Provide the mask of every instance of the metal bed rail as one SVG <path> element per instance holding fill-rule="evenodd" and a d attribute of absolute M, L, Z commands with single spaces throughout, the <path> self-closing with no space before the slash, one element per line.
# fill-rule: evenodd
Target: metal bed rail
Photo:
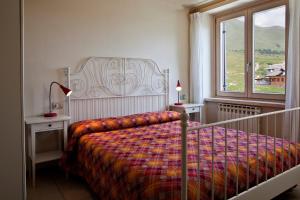
<path fill-rule="evenodd" d="M 283 186 L 278 187 L 277 191 L 272 191 L 262 199 L 272 198 L 291 187 L 283 178 L 293 174 L 300 174 L 300 167 L 298 161 L 298 151 L 300 147 L 298 144 L 298 140 L 300 121 L 300 107 L 266 113 L 255 115 L 234 119 L 191 127 L 188 126 L 188 116 L 185 112 L 181 114 L 181 124 L 182 132 L 181 136 L 182 146 L 182 157 L 181 168 L 182 172 L 181 187 L 181 200 L 188 200 L 188 175 L 187 144 L 188 142 L 187 135 L 193 131 L 197 136 L 197 185 L 196 198 L 199 200 L 201 195 L 200 194 L 200 167 L 201 159 L 200 155 L 201 151 L 201 138 L 200 134 L 202 130 L 207 128 L 211 130 L 211 162 L 212 166 L 211 171 L 211 199 L 215 199 L 215 189 L 214 176 L 215 171 L 214 167 L 215 157 L 214 153 L 215 145 L 215 130 L 221 127 L 224 132 L 224 187 L 224 199 L 246 199 L 247 196 L 255 196 L 254 192 L 260 192 L 267 184 L 267 188 L 272 189 L 267 183 L 279 185 L 278 184 L 281 179 Z M 237 132 L 235 136 L 236 142 L 235 163 L 236 165 L 235 196 L 227 196 L 228 184 L 227 180 L 228 176 L 228 162 L 227 158 L 228 154 L 228 130 Z M 239 159 L 239 134 L 242 132 L 246 135 L 246 160 L 247 164 L 246 171 L 246 186 L 245 191 L 239 191 Z M 250 169 L 249 160 L 249 137 L 253 137 L 256 136 L 256 161 L 255 172 L 256 176 L 255 185 L 251 184 L 249 174 Z M 265 143 L 264 168 L 265 174 L 259 177 L 259 151 L 259 144 Z M 259 120 L 260 122 L 259 130 L 253 131 L 253 127 L 249 127 L 249 125 L 251 120 Z M 273 153 L 273 163 L 268 163 L 268 153 Z M 240 131 L 239 127 L 241 123 L 248 128 L 246 130 Z M 276 148 L 277 141 L 281 140 L 281 150 Z M 294 150 L 294 155 L 295 161 L 292 162 L 291 157 L 292 147 Z M 270 137 L 273 145 L 271 152 L 268 148 L 270 141 Z M 270 171 L 268 167 L 272 169 L 273 173 L 271 177 L 268 173 Z M 280 156 L 280 163 L 276 163 L 277 157 L 275 156 Z M 264 134 L 264 142 L 258 137 Z M 288 141 L 285 151 L 284 142 L 282 141 Z M 285 152 L 289 160 L 283 160 L 287 157 L 284 157 Z M 277 168 L 279 165 L 281 169 L 279 173 Z M 278 177 L 277 182 L 272 179 Z M 290 172 L 291 171 L 289 175 L 285 175 Z"/>

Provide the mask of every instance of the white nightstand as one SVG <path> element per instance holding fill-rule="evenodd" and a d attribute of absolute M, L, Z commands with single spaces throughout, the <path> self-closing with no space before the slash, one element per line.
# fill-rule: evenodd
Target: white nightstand
<path fill-rule="evenodd" d="M 184 104 L 180 105 L 170 105 L 169 107 L 171 111 L 175 111 L 181 113 L 185 111 L 188 115 L 193 114 L 194 120 L 197 119 L 196 116 L 197 114 L 199 118 L 198 118 L 201 122 L 201 112 L 202 114 L 201 110 L 204 105 L 202 104 Z"/>
<path fill-rule="evenodd" d="M 36 135 L 42 132 L 54 131 L 59 130 L 59 131 L 63 130 L 63 146 L 66 150 L 67 142 L 67 130 L 70 117 L 64 115 L 60 115 L 52 118 L 46 118 L 42 116 L 30 117 L 25 117 L 26 128 L 28 131 L 28 137 L 27 135 L 28 142 L 28 154 L 31 160 L 31 171 L 30 169 L 32 182 L 33 187 L 35 187 L 35 165 L 39 163 L 45 162 L 58 159 L 62 156 L 63 149 L 61 146 L 62 143 L 61 138 L 61 134 L 58 134 L 59 149 L 54 151 L 50 151 L 41 153 L 36 153 Z"/>

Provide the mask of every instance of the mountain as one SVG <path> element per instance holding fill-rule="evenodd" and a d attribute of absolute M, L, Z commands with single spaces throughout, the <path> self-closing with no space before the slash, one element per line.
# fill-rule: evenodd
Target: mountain
<path fill-rule="evenodd" d="M 285 29 L 282 27 L 277 26 L 269 27 L 262 27 L 256 26 L 254 27 L 255 49 L 269 49 L 273 51 L 284 51 L 285 47 Z M 230 50 L 242 50 L 244 46 L 244 24 L 242 21 L 236 20 L 230 20 L 230 23 L 226 23 L 226 28 L 227 48 Z"/>

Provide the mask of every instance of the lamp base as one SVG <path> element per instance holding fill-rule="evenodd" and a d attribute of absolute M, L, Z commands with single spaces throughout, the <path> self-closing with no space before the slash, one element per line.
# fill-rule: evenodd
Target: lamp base
<path fill-rule="evenodd" d="M 44 117 L 56 117 L 57 115 L 57 113 L 51 112 L 49 113 L 44 113 Z"/>
<path fill-rule="evenodd" d="M 174 105 L 183 105 L 183 103 L 177 102 L 178 103 L 174 103 Z"/>

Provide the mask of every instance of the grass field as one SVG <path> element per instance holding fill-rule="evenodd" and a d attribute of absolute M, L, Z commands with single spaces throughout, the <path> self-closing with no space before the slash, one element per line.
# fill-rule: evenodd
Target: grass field
<path fill-rule="evenodd" d="M 244 92 L 245 84 L 244 73 L 245 75 L 244 68 L 245 70 L 244 64 L 245 62 L 244 57 L 244 53 L 240 51 L 227 51 L 227 70 L 226 75 L 227 91 L 240 92 Z M 266 68 L 271 64 L 278 64 L 284 62 L 284 54 L 277 54 L 269 55 L 257 53 L 255 55 L 255 63 L 259 63 L 259 69 L 255 73 L 254 78 L 258 75 L 263 78 L 266 74 Z M 255 92 L 260 93 L 278 93 L 282 94 L 285 92 L 285 88 L 268 85 L 257 85 L 254 89 Z"/>

